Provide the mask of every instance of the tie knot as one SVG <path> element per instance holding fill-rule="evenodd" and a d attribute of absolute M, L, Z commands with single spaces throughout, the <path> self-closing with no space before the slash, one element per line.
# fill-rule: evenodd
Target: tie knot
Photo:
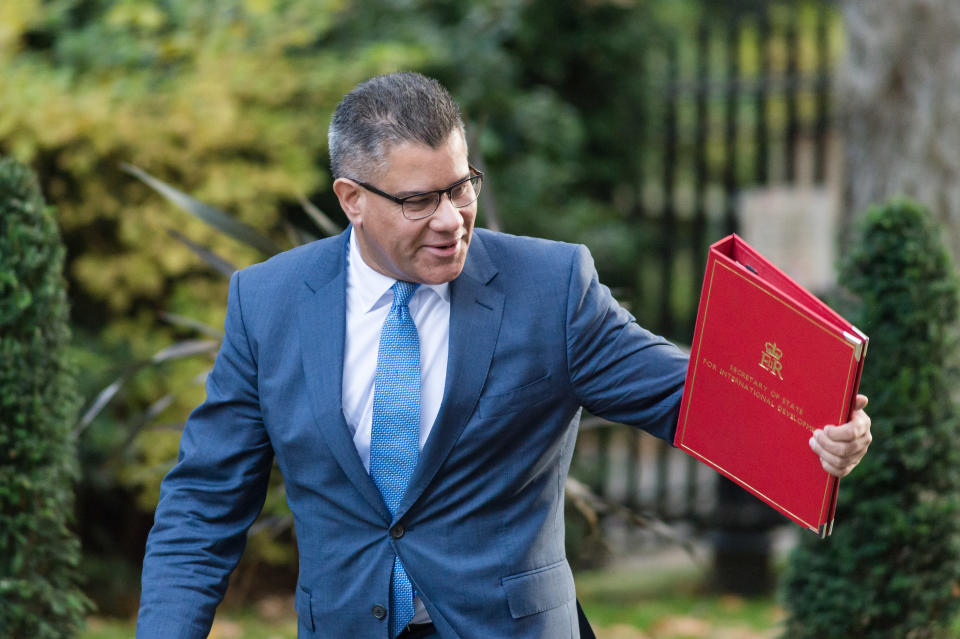
<path fill-rule="evenodd" d="M 398 280 L 392 287 L 394 296 L 393 305 L 396 306 L 407 306 L 412 296 L 420 284 L 411 282 Z"/>

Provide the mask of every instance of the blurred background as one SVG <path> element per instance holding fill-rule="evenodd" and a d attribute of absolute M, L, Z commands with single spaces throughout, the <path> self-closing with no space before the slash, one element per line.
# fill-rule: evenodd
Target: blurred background
<path fill-rule="evenodd" d="M 325 132 L 335 105 L 355 84 L 375 74 L 410 68 L 440 79 L 463 108 L 473 163 L 486 173 L 478 223 L 491 228 L 587 244 L 604 281 L 642 325 L 683 345 L 691 340 L 708 244 L 737 231 L 803 284 L 847 313 L 856 303 L 838 285 L 836 262 L 853 246 L 855 221 L 868 206 L 903 193 L 929 207 L 950 253 L 960 247 L 960 52 L 960 17 L 954 0 L 853 1 L 803 0 L 168 0 L 1 0 L 0 5 L 0 152 L 31 166 L 61 229 L 82 409 L 72 427 L 80 462 L 74 527 L 82 543 L 82 589 L 94 603 L 84 638 L 130 636 L 138 599 L 140 563 L 162 476 L 173 465 L 185 416 L 203 399 L 203 380 L 215 354 L 225 310 L 227 273 L 345 226 L 330 185 Z M 569 488 L 567 543 L 585 608 L 602 637 L 774 637 L 783 631 L 783 611 L 775 592 L 786 554 L 805 533 L 698 463 L 644 434 L 585 415 Z M 214 637 L 295 637 L 292 602 L 297 562 L 292 524 L 277 475 L 214 630 Z M 233 227 L 199 202 L 227 213 Z"/>

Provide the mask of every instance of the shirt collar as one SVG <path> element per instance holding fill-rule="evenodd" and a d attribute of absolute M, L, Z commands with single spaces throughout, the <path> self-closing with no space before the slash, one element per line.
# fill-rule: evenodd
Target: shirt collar
<path fill-rule="evenodd" d="M 390 289 L 397 280 L 380 273 L 368 265 L 363 258 L 358 245 L 355 232 L 351 228 L 349 248 L 347 255 L 348 271 L 347 275 L 350 286 L 356 296 L 359 308 L 365 313 L 370 312 L 382 304 L 392 304 L 392 293 Z M 431 290 L 445 302 L 449 303 L 450 296 L 449 289 L 449 282 L 436 285 L 422 284 L 419 288 Z"/>

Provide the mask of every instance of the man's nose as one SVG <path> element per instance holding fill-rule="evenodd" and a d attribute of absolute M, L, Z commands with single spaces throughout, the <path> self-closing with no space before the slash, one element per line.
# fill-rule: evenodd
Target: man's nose
<path fill-rule="evenodd" d="M 440 200 L 437 210 L 431 218 L 431 225 L 435 230 L 456 229 L 461 225 L 462 221 L 460 210 L 453 205 L 448 194 L 442 194 Z"/>

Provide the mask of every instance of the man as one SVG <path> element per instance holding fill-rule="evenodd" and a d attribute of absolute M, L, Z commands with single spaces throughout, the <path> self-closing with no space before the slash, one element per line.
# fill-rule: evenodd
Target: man
<path fill-rule="evenodd" d="M 224 342 L 207 383 L 207 400 L 191 415 L 183 435 L 178 463 L 165 479 L 144 563 L 138 638 L 204 638 L 244 544 L 246 531 L 261 509 L 274 455 L 284 476 L 301 554 L 296 600 L 300 637 L 572 638 L 579 637 L 573 577 L 564 556 L 563 492 L 581 409 L 672 439 L 687 361 L 676 347 L 640 328 L 599 283 L 589 252 L 582 247 L 473 229 L 483 176 L 468 164 L 463 125 L 457 107 L 439 83 L 414 73 L 376 77 L 358 86 L 339 104 L 329 129 L 334 189 L 351 226 L 345 233 L 291 251 L 235 274 L 231 280 Z M 811 444 L 828 472 L 845 475 L 864 454 L 871 437 L 862 397 L 851 423 L 817 432 Z"/>

